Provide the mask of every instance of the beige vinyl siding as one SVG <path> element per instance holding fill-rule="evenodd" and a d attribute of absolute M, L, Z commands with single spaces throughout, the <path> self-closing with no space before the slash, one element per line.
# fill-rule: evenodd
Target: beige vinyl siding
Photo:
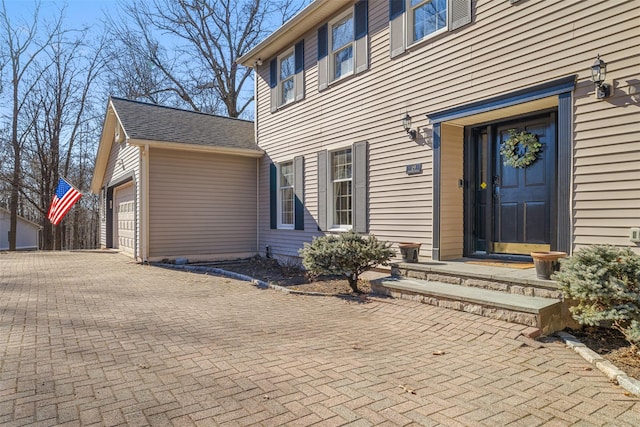
<path fill-rule="evenodd" d="M 119 143 L 113 141 L 111 148 L 105 174 L 102 185 L 103 188 L 112 182 L 116 181 L 132 174 L 137 187 L 135 191 L 136 197 L 136 206 L 140 207 L 140 190 L 139 186 L 140 180 L 140 148 L 130 145 L 125 142 Z M 138 242 L 138 247 L 135 255 L 140 256 L 140 249 L 139 245 L 140 239 L 140 214 L 139 209 L 136 213 L 136 242 Z M 100 242 L 101 246 L 106 246 L 106 218 L 100 222 Z"/>
<path fill-rule="evenodd" d="M 640 2 L 636 0 L 606 2 L 567 0 L 561 2 L 484 0 L 473 1 L 474 17 L 472 24 L 409 47 L 406 53 L 391 59 L 389 53 L 388 0 L 371 0 L 369 4 L 370 70 L 331 85 L 321 93 L 317 92 L 316 27 L 305 35 L 305 60 L 306 98 L 275 113 L 269 111 L 268 67 L 263 65 L 257 72 L 258 144 L 268 153 L 261 167 L 261 206 L 268 206 L 268 159 L 278 162 L 291 159 L 296 155 L 305 155 L 305 231 L 269 230 L 269 209 L 262 209 L 260 216 L 260 248 L 269 243 L 277 253 L 295 255 L 302 242 L 318 234 L 316 223 L 317 213 L 316 151 L 336 149 L 363 140 L 369 141 L 369 231 L 382 239 L 393 241 L 414 241 L 422 243 L 421 256 L 430 256 L 432 247 L 432 151 L 430 141 L 408 139 L 399 122 L 406 111 L 412 116 L 414 129 L 426 126 L 428 113 L 467 104 L 572 75 L 578 75 L 573 99 L 574 125 L 573 129 L 574 169 L 572 215 L 574 243 L 578 246 L 590 243 L 611 243 L 629 246 L 628 227 L 635 221 L 640 227 L 640 207 L 625 195 L 640 192 L 640 172 L 637 161 L 640 151 L 637 73 L 638 69 Z M 445 187 L 451 184 L 457 186 L 462 160 L 462 147 L 457 145 L 458 155 L 448 151 L 443 142 L 442 161 L 442 207 L 441 242 L 448 256 L 459 253 L 462 242 L 461 217 L 450 217 L 460 200 Z M 614 96 L 601 102 L 594 98 L 589 68 L 598 52 L 608 64 L 607 83 L 614 83 Z M 406 164 L 423 163 L 422 175 L 407 176 L 405 171 Z"/>
<path fill-rule="evenodd" d="M 629 241 L 629 228 L 640 226 L 640 135 L 640 113 L 628 107 L 640 88 L 633 76 L 637 76 L 638 58 L 616 62 L 616 74 L 613 78 L 615 87 L 612 98 L 602 101 L 596 100 L 593 96 L 593 87 L 589 85 L 582 89 L 589 95 L 576 99 L 575 110 L 574 203 L 574 241 L 576 249 L 591 244 L 611 244 L 621 246 L 631 245 L 640 253 L 640 249 Z M 625 74 L 621 75 L 617 68 L 626 62 L 634 62 L 635 68 L 620 68 Z M 635 51 L 640 50 L 640 43 L 635 39 Z M 610 64 L 608 74 L 614 73 L 613 64 Z M 640 21 L 636 13 L 636 22 Z M 612 80 L 607 76 L 607 83 Z"/>
<path fill-rule="evenodd" d="M 441 131 L 441 160 L 442 166 L 441 199 L 441 222 L 440 255 L 442 260 L 459 258 L 463 256 L 464 232 L 464 218 L 463 189 L 459 187 L 459 180 L 463 179 L 463 161 L 464 127 L 443 124 Z"/>
<path fill-rule="evenodd" d="M 247 157 L 157 149 L 153 148 L 150 152 L 149 163 L 149 258 L 184 256 L 191 257 L 228 258 L 252 256 L 256 251 L 256 225 L 257 221 L 256 206 L 257 193 L 256 174 L 256 159 Z"/>

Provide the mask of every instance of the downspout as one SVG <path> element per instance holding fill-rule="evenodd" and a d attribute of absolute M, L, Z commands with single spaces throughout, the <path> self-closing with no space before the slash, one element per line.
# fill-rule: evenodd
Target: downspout
<path fill-rule="evenodd" d="M 256 158 L 256 254 L 260 254 L 260 168 L 261 158 Z M 257 79 L 258 65 L 256 63 L 253 69 L 254 85 L 254 136 L 256 144 L 258 144 L 258 90 Z"/>
<path fill-rule="evenodd" d="M 149 199 L 149 145 L 145 143 L 144 147 L 141 147 L 142 151 L 142 161 L 140 174 L 141 198 L 141 210 L 140 214 L 142 223 L 140 228 L 141 238 L 141 258 L 143 263 L 148 262 L 149 226 L 149 208 L 148 210 Z"/>
<path fill-rule="evenodd" d="M 260 158 L 256 158 L 256 254 L 260 254 L 260 246 L 259 248 L 260 240 L 260 204 L 259 206 L 260 200 L 260 178 L 259 180 L 260 172 Z"/>

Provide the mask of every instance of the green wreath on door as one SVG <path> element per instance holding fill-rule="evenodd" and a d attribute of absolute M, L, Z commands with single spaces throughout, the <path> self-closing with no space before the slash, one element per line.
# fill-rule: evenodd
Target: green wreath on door
<path fill-rule="evenodd" d="M 503 157 L 503 164 L 509 166 L 516 168 L 526 168 L 536 161 L 542 145 L 538 140 L 535 134 L 524 131 L 519 132 L 515 129 L 508 130 L 509 136 L 500 146 L 500 153 Z M 522 151 L 522 155 L 518 154 Z M 522 147 L 522 150 L 517 147 Z"/>

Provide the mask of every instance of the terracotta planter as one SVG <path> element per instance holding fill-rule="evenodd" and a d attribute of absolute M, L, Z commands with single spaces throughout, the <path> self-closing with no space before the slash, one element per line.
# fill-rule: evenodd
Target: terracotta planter
<path fill-rule="evenodd" d="M 398 246 L 400 250 L 402 258 L 404 262 L 413 263 L 418 262 L 419 252 L 422 243 L 408 242 L 399 242 Z"/>
<path fill-rule="evenodd" d="M 558 271 L 560 266 L 559 259 L 567 256 L 568 253 L 556 251 L 544 251 L 540 252 L 531 252 L 531 256 L 533 259 L 536 270 L 537 279 L 550 280 L 552 274 L 556 271 Z"/>

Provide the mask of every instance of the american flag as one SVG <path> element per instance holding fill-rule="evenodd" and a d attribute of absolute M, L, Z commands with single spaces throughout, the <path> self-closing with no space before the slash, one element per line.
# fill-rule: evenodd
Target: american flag
<path fill-rule="evenodd" d="M 66 181 L 62 178 L 60 178 L 54 197 L 47 216 L 51 223 L 55 225 L 59 224 L 65 215 L 82 196 L 82 194 Z"/>

